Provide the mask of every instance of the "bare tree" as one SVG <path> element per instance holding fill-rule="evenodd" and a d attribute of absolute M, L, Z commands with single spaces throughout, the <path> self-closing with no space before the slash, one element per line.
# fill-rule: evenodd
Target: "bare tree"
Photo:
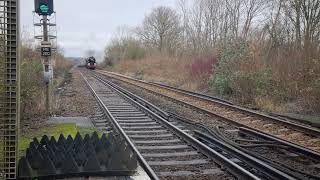
<path fill-rule="evenodd" d="M 162 7 L 164 6 L 153 9 L 151 13 L 146 16 L 141 27 L 138 27 L 137 31 L 139 36 L 146 45 L 157 48 L 161 52 L 165 50 L 172 52 L 177 46 L 178 42 L 181 31 L 180 23 L 180 19 L 177 13 L 172 9 L 168 7 Z"/>
<path fill-rule="evenodd" d="M 179 10 L 181 14 L 182 27 L 181 28 L 181 47 L 183 52 L 188 48 L 189 44 L 189 37 L 188 39 L 190 26 L 189 24 L 190 22 L 190 11 L 188 6 L 189 0 L 180 0 L 176 2 Z"/>
<path fill-rule="evenodd" d="M 320 13 L 320 0 L 303 0 L 301 4 L 302 4 L 302 10 L 304 21 L 304 44 L 307 49 L 313 41 L 314 43 L 319 37 Z"/>
<path fill-rule="evenodd" d="M 123 40 L 132 38 L 134 35 L 134 28 L 130 27 L 127 25 L 122 25 L 118 26 L 114 35 L 114 38 L 120 40 L 122 39 Z"/>
<path fill-rule="evenodd" d="M 297 48 L 300 49 L 303 44 L 305 48 L 309 48 L 310 44 L 318 44 L 319 40 L 320 30 L 319 32 L 320 22 L 320 0 L 286 0 L 284 4 L 285 6 L 285 17 L 289 18 L 294 28 L 295 39 L 294 40 Z"/>
<path fill-rule="evenodd" d="M 242 34 L 243 34 L 243 38 L 246 39 L 248 35 L 250 28 L 252 24 L 253 19 L 258 16 L 261 11 L 263 11 L 266 6 L 267 2 L 264 0 L 246 0 L 244 1 L 245 21 Z"/>
<path fill-rule="evenodd" d="M 240 13 L 243 2 L 243 0 L 226 0 L 226 9 L 225 16 L 228 17 L 229 17 L 229 24 L 231 36 L 233 39 L 237 39 L 239 35 L 239 27 L 240 23 L 241 13 Z"/>
<path fill-rule="evenodd" d="M 268 12 L 267 16 L 268 20 L 267 24 L 265 25 L 265 29 L 267 29 L 269 36 L 270 34 L 269 40 L 270 38 L 270 44 L 271 48 L 278 47 L 280 44 L 280 37 L 283 33 L 282 32 L 281 18 L 283 6 L 283 1 L 281 0 L 274 0 L 270 2 L 270 6 L 268 8 Z"/>
<path fill-rule="evenodd" d="M 285 8 L 285 17 L 287 17 L 292 23 L 294 27 L 295 39 L 296 48 L 300 49 L 302 43 L 301 39 L 301 32 L 302 28 L 301 21 L 302 0 L 286 0 L 284 4 Z"/>
<path fill-rule="evenodd" d="M 320 0 L 215 0 L 177 0 L 177 11 L 168 7 L 160 7 L 153 9 L 151 13 L 146 15 L 143 22 L 136 30 L 137 43 L 143 42 L 144 48 L 172 54 L 180 53 L 181 54 L 200 54 L 214 48 L 220 47 L 229 42 L 233 42 L 239 40 L 247 42 L 251 41 L 260 42 L 262 47 L 267 43 L 269 50 L 276 50 L 280 52 L 282 47 L 301 49 L 301 46 L 308 48 L 310 44 L 319 48 L 320 36 Z M 132 37 L 132 34 L 128 33 L 127 28 L 121 28 L 116 36 L 119 37 Z M 124 51 L 120 48 L 119 51 Z"/>

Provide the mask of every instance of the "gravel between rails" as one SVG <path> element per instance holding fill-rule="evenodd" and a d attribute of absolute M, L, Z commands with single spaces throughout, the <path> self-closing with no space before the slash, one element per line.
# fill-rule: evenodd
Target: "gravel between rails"
<path fill-rule="evenodd" d="M 289 165 L 290 167 L 296 171 L 304 172 L 312 175 L 320 177 L 320 167 L 316 166 L 320 164 L 320 160 L 318 161 L 314 161 L 301 157 L 295 155 L 298 155 L 294 153 L 289 151 L 276 149 L 276 147 L 272 148 L 262 147 L 259 147 L 255 148 L 246 148 L 249 150 L 264 157 L 264 158 L 275 161 L 279 164 Z"/>
<path fill-rule="evenodd" d="M 168 112 L 172 112 L 186 118 L 191 120 L 196 123 L 201 123 L 206 125 L 209 129 L 213 129 L 217 126 L 222 126 L 225 130 L 223 132 L 226 137 L 233 139 L 241 138 L 238 134 L 237 127 L 214 116 L 206 114 L 183 104 L 175 102 L 171 99 L 149 91 L 144 90 L 133 85 L 120 81 L 116 79 L 111 79 L 111 81 L 117 84 L 131 92 L 145 99 L 159 107 L 161 109 Z M 255 148 L 249 149 L 254 152 L 261 155 L 266 158 L 276 162 L 284 164 L 288 166 L 307 173 L 318 176 L 320 175 L 320 167 L 315 166 L 320 163 L 320 162 L 315 162 L 310 160 L 300 159 L 290 157 L 290 153 L 292 156 L 292 152 L 284 151 L 272 147 L 270 148 Z M 192 129 L 192 126 L 185 126 Z"/>
<path fill-rule="evenodd" d="M 192 105 L 200 108 L 214 113 L 223 117 L 231 119 L 236 122 L 272 135 L 290 142 L 293 142 L 301 146 L 306 147 L 320 153 L 320 138 L 308 135 L 294 129 L 278 123 L 268 120 L 246 113 L 240 112 L 234 109 L 229 108 L 217 103 L 209 102 L 205 101 L 201 101 L 197 98 L 185 95 L 180 93 L 150 85 L 130 79 L 118 76 L 117 75 L 104 72 L 101 73 L 113 78 L 121 80 L 125 82 L 134 84 L 141 87 L 153 92 L 157 93 L 188 103 Z"/>

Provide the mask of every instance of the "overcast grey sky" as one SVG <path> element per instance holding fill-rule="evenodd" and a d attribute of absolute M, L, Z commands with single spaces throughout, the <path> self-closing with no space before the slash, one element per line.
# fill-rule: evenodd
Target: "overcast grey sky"
<path fill-rule="evenodd" d="M 86 50 L 91 49 L 102 52 L 108 41 L 116 30 L 118 26 L 126 24 L 130 26 L 135 26 L 141 23 L 146 13 L 150 12 L 152 8 L 162 5 L 174 7 L 175 3 L 175 0 L 54 0 L 55 8 L 57 15 L 58 45 L 63 48 L 66 56 L 72 56 L 76 57 L 83 56 Z M 34 0 L 21 0 L 21 22 L 24 28 L 22 29 L 33 32 L 33 16 L 32 12 L 34 9 Z"/>

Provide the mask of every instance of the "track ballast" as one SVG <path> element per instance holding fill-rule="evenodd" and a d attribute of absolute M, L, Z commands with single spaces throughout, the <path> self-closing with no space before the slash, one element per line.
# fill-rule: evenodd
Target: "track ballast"
<path fill-rule="evenodd" d="M 160 84 L 142 81 L 126 76 L 105 71 L 98 71 L 98 73 L 123 82 L 135 86 L 152 93 L 165 97 L 182 104 L 189 106 L 205 113 L 213 115 L 223 119 L 236 125 L 253 129 L 295 144 L 313 151 L 317 154 L 320 154 L 320 130 L 317 128 L 289 121 L 270 116 L 234 105 L 230 102 L 222 101 L 216 98 L 203 95 Z"/>
<path fill-rule="evenodd" d="M 227 171 L 222 170 L 219 165 L 202 153 L 182 139 L 161 123 L 148 116 L 146 113 L 130 103 L 127 99 L 115 92 L 116 91 L 92 76 L 87 76 L 86 80 L 89 86 L 106 109 L 105 109 L 109 115 L 109 119 L 113 118 L 119 127 L 129 139 L 143 159 L 139 163 L 146 163 L 146 166 L 151 167 L 149 174 L 155 173 L 159 177 L 165 179 L 193 179 L 197 178 L 204 179 L 234 179 L 233 175 Z"/>

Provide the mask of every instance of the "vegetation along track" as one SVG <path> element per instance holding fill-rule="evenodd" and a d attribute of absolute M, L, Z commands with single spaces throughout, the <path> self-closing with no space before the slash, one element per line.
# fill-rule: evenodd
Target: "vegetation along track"
<path fill-rule="evenodd" d="M 320 152 L 320 130 L 314 127 L 298 124 L 280 119 L 250 110 L 236 106 L 230 103 L 198 94 L 159 84 L 142 81 L 127 76 L 105 71 L 96 71 L 99 73 L 109 77 L 138 87 L 159 95 L 164 96 L 197 109 L 224 119 L 232 123 L 242 126 L 254 129 L 259 131 L 276 137 L 312 150 L 318 153 Z"/>
<path fill-rule="evenodd" d="M 116 129 L 126 140 L 137 154 L 141 165 L 153 179 L 158 179 L 158 175 L 162 179 L 235 179 L 236 176 L 239 179 L 265 179 L 268 177 L 275 179 L 295 179 L 285 173 L 266 166 L 262 164 L 257 168 L 245 162 L 239 163 L 237 157 L 219 153 L 200 142 L 185 132 L 174 122 L 170 122 L 153 112 L 157 107 L 150 107 L 153 105 L 142 99 L 129 92 L 114 84 L 87 72 L 85 79 L 90 89 L 103 108 Z"/>

